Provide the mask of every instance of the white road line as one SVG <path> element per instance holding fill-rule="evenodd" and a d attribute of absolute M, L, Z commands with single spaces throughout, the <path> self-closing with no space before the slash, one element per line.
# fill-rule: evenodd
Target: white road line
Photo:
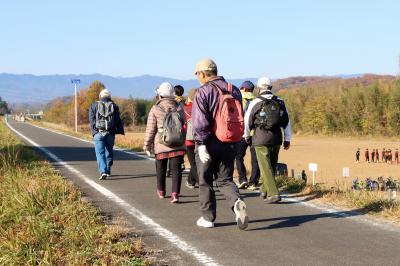
<path fill-rule="evenodd" d="M 178 236 L 163 227 L 134 207 L 122 199 L 106 188 L 90 179 L 83 174 L 78 170 L 72 166 L 63 161 L 58 157 L 47 149 L 42 147 L 38 144 L 15 129 L 6 121 L 7 126 L 14 132 L 26 141 L 48 155 L 52 159 L 67 169 L 81 179 L 86 183 L 98 191 L 109 199 L 116 203 L 132 216 L 139 220 L 158 234 L 186 253 L 193 256 L 201 263 L 205 265 L 216 266 L 221 265 L 206 254 L 198 250 L 193 246 L 183 240 Z"/>

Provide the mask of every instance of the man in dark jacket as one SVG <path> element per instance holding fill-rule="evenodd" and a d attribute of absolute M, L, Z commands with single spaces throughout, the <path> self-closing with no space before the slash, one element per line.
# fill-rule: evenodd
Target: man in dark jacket
<path fill-rule="evenodd" d="M 100 176 L 100 180 L 106 179 L 111 173 L 111 167 L 113 163 L 113 148 L 116 134 L 120 134 L 124 135 L 124 128 L 120 116 L 119 107 L 111 100 L 111 96 L 108 90 L 105 89 L 101 91 L 99 96 L 100 100 L 92 104 L 89 110 L 90 129 L 94 140 L 96 157 L 98 165 L 98 169 Z"/>
<path fill-rule="evenodd" d="M 195 73 L 201 85 L 194 99 L 192 110 L 192 121 L 194 136 L 196 144 L 196 163 L 198 171 L 199 181 L 199 198 L 202 215 L 197 221 L 197 226 L 207 228 L 214 227 L 214 222 L 216 218 L 216 198 L 213 186 L 214 175 L 219 189 L 223 193 L 236 216 L 236 222 L 240 230 L 247 228 L 248 222 L 248 217 L 246 211 L 246 205 L 242 199 L 238 189 L 233 180 L 234 163 L 236 142 L 223 142 L 218 139 L 214 131 L 215 121 L 215 116 L 219 105 L 220 93 L 228 93 L 228 84 L 223 77 L 217 75 L 217 67 L 214 61 L 210 59 L 203 59 L 197 63 Z M 232 96 L 241 103 L 242 99 L 241 94 L 238 88 L 232 86 Z"/>
<path fill-rule="evenodd" d="M 236 150 L 236 156 L 235 158 L 237 170 L 239 177 L 238 189 L 242 189 L 246 188 L 250 185 L 250 190 L 254 190 L 258 184 L 259 176 L 259 168 L 256 155 L 255 148 L 243 138 L 237 145 Z M 254 98 L 253 92 L 254 88 L 254 84 L 248 80 L 243 82 L 240 89 L 242 96 L 242 102 L 244 114 L 246 112 L 248 107 L 250 103 Z M 251 161 L 251 166 L 252 168 L 250 180 L 250 184 L 248 182 L 247 177 L 247 171 L 244 163 L 244 159 L 246 154 L 247 149 L 250 145 Z"/>
<path fill-rule="evenodd" d="M 291 129 L 288 113 L 283 100 L 272 94 L 272 87 L 270 79 L 264 76 L 258 80 L 255 94 L 260 96 L 251 102 L 245 116 L 245 131 L 244 136 L 249 142 L 251 138 L 252 143 L 255 147 L 261 174 L 259 183 L 261 196 L 266 202 L 271 203 L 277 202 L 281 200 L 274 176 L 276 173 L 276 165 L 278 161 L 279 151 L 283 141 L 284 150 L 290 149 Z M 283 138 L 281 129 L 284 129 L 284 140 Z M 250 135 L 251 130 L 253 130 L 253 136 Z"/>

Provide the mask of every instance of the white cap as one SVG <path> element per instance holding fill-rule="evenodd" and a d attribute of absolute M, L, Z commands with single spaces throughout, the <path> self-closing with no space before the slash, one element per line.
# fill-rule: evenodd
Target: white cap
<path fill-rule="evenodd" d="M 156 90 L 157 95 L 161 96 L 162 97 L 174 97 L 174 90 L 172 84 L 168 82 L 163 82 Z"/>
<path fill-rule="evenodd" d="M 110 93 L 107 89 L 104 89 L 100 92 L 99 97 L 102 98 L 111 98 L 111 94 Z"/>
<path fill-rule="evenodd" d="M 258 79 L 257 83 L 257 87 L 258 87 L 260 91 L 266 90 L 270 90 L 271 88 L 271 80 L 267 77 L 262 77 Z"/>

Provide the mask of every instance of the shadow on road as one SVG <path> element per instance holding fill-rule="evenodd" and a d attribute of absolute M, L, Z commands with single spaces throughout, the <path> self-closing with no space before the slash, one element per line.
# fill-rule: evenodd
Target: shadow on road
<path fill-rule="evenodd" d="M 134 175 L 112 175 L 109 177 L 107 177 L 107 180 L 111 180 L 109 181 L 115 180 L 130 179 L 143 178 L 150 177 L 154 177 L 157 175 L 154 173 L 150 174 L 146 174 Z"/>
<path fill-rule="evenodd" d="M 52 146 L 48 146 L 46 147 L 41 147 L 49 151 L 64 161 L 70 162 L 71 161 L 96 161 L 96 159 L 94 147 L 74 147 Z M 114 150 L 114 160 L 116 161 L 120 160 L 121 161 L 131 160 L 132 161 L 147 161 L 147 158 L 140 157 L 130 154 L 123 153 L 122 151 Z M 39 152 L 42 154 L 44 153 L 40 149 L 33 147 L 34 150 Z"/>
<path fill-rule="evenodd" d="M 308 215 L 290 216 L 284 217 L 280 217 L 264 219 L 250 220 L 248 225 L 256 225 L 256 228 L 250 228 L 246 231 L 257 231 L 262 230 L 283 228 L 296 227 L 302 224 L 320 219 L 329 218 L 343 218 L 356 216 L 363 215 L 357 211 L 348 211 L 340 212 L 324 213 Z M 229 226 L 233 226 L 237 224 L 233 222 L 228 223 L 217 223 L 216 226 L 218 227 Z M 278 222 L 272 224 L 262 225 L 269 222 Z M 261 224 L 261 226 L 258 225 Z"/>

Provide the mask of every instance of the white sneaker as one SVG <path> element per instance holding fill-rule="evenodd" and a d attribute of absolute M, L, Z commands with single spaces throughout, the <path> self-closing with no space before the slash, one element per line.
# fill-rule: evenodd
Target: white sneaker
<path fill-rule="evenodd" d="M 206 220 L 202 217 L 200 217 L 197 221 L 197 223 L 196 221 L 197 226 L 207 228 L 212 228 L 214 227 L 214 223 Z"/>
<path fill-rule="evenodd" d="M 237 225 L 240 230 L 243 230 L 247 228 L 248 226 L 248 218 L 246 210 L 246 204 L 241 199 L 237 199 L 234 205 L 234 213 L 235 211 Z"/>

